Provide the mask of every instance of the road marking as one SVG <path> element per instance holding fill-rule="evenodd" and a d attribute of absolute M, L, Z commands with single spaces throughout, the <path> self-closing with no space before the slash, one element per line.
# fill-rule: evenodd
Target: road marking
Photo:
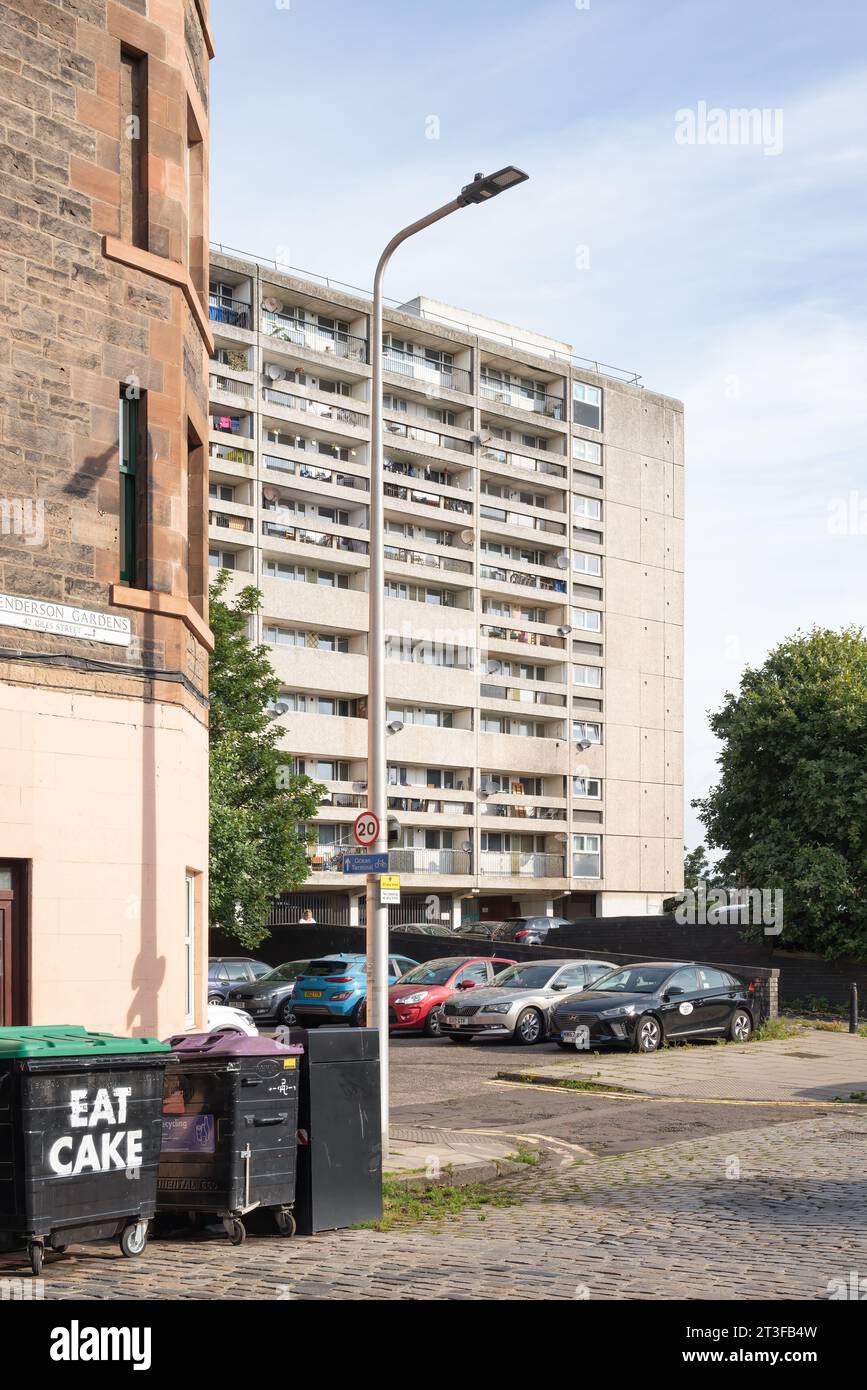
<path fill-rule="evenodd" d="M 587 1157 L 594 1157 L 593 1151 L 583 1146 L 571 1143 L 562 1139 L 536 1133 L 527 1132 L 519 1133 L 504 1131 L 500 1129 L 475 1129 L 466 1128 L 450 1131 L 456 1133 L 487 1135 L 517 1140 L 523 1142 L 531 1142 L 537 1144 L 545 1144 Z"/>
<path fill-rule="evenodd" d="M 484 1084 L 506 1088 L 514 1088 L 583 1096 L 633 1102 L 641 1101 L 670 1104 L 706 1104 L 752 1106 L 806 1107 L 813 1109 L 834 1107 L 829 1113 L 844 1112 L 864 1112 L 864 1106 L 856 1103 L 843 1103 L 831 1100 L 762 1099 L 667 1096 L 638 1092 L 606 1091 L 594 1088 L 589 1090 L 573 1089 L 560 1085 L 529 1081 L 523 1082 L 491 1079 Z"/>

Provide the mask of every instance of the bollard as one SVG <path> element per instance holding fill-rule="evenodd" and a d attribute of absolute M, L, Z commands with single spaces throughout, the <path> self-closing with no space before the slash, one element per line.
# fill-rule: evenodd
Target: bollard
<path fill-rule="evenodd" d="M 850 1009 L 849 1034 L 857 1034 L 859 1025 L 858 994 L 858 989 L 857 984 L 853 982 L 850 986 Z"/>

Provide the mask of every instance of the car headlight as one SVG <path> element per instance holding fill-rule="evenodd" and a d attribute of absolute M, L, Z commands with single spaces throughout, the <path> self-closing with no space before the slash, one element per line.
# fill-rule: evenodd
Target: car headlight
<path fill-rule="evenodd" d="M 428 997 L 429 991 L 423 990 L 399 998 L 395 1000 L 395 1004 L 415 1004 L 421 1002 Z"/>
<path fill-rule="evenodd" d="M 637 1006 L 632 1004 L 601 1011 L 599 1016 L 603 1018 L 622 1016 L 630 1016 L 635 1014 Z"/>
<path fill-rule="evenodd" d="M 508 1013 L 512 1006 L 509 1002 L 505 1002 L 482 1006 L 480 1011 L 484 1013 Z"/>

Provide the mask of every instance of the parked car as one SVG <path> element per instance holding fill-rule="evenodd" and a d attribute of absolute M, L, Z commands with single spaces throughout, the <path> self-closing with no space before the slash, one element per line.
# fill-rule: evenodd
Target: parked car
<path fill-rule="evenodd" d="M 364 1024 L 366 993 L 366 957 L 362 954 L 344 953 L 326 956 L 309 961 L 306 972 L 296 980 L 293 1002 L 293 1011 L 299 1025 L 309 1028 L 318 1026 L 321 1022 L 345 1022 L 353 1026 L 360 1026 Z M 389 959 L 388 985 L 393 984 L 419 962 L 403 956 L 391 955 Z"/>
<path fill-rule="evenodd" d="M 551 1017 L 551 1034 L 562 1048 L 614 1045 L 645 1053 L 655 1052 L 665 1040 L 725 1037 L 745 1043 L 752 1036 L 755 1019 L 752 991 L 737 978 L 717 968 L 694 963 L 653 961 L 616 968 L 581 992 L 558 1002 Z"/>
<path fill-rule="evenodd" d="M 554 941 L 548 942 L 548 938 L 551 933 L 555 934 L 560 927 L 573 925 L 566 918 L 554 916 L 535 915 L 531 916 L 517 917 L 502 920 L 492 934 L 492 939 L 499 941 L 512 941 L 525 945 L 558 944 Z"/>
<path fill-rule="evenodd" d="M 551 1010 L 565 991 L 573 993 L 584 988 L 599 966 L 601 975 L 609 973 L 614 968 L 607 962 L 554 959 L 518 963 L 506 970 L 488 987 L 474 989 L 469 996 L 453 995 L 441 1006 L 440 1031 L 456 1043 L 469 1043 L 474 1037 L 511 1038 L 517 1043 L 529 1045 L 542 1041 L 548 1034 Z"/>
<path fill-rule="evenodd" d="M 234 987 L 228 996 L 227 1003 L 244 1009 L 253 1017 L 260 1020 L 273 1019 L 288 1025 L 295 1021 L 292 1002 L 297 980 L 307 969 L 310 963 L 307 959 L 287 962 L 274 968 L 268 967 L 268 973 L 253 983 L 247 983 Z"/>
<path fill-rule="evenodd" d="M 209 1003 L 207 1009 L 207 1032 L 212 1033 L 241 1034 L 248 1036 L 256 1036 L 259 1032 L 251 1016 L 243 1010 L 223 1005 Z"/>
<path fill-rule="evenodd" d="M 503 926 L 501 919 L 480 919 L 478 920 L 464 922 L 454 929 L 454 935 L 462 937 L 489 940 L 496 939 L 498 930 Z"/>
<path fill-rule="evenodd" d="M 515 962 L 501 957 L 484 958 L 460 956 L 435 959 L 416 966 L 399 979 L 389 990 L 389 1032 L 423 1032 L 428 1036 L 439 1036 L 439 1015 L 441 1006 L 453 991 L 485 986 L 493 982 L 496 976 Z"/>
<path fill-rule="evenodd" d="M 221 957 L 209 958 L 208 975 L 208 1001 L 217 1004 L 224 1002 L 230 992 L 240 984 L 256 980 L 268 973 L 273 967 L 257 960 L 241 957 Z"/>

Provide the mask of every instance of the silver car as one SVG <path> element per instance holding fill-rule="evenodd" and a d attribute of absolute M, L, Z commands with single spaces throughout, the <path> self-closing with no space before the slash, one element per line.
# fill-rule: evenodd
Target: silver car
<path fill-rule="evenodd" d="M 499 975 L 495 984 L 462 991 L 451 996 L 443 1004 L 440 1016 L 440 1032 L 456 1043 L 468 1044 L 474 1037 L 509 1038 L 520 1044 L 531 1045 L 547 1037 L 551 1010 L 568 993 L 580 991 L 616 967 L 605 961 L 551 959 L 542 961 L 525 961 L 511 966 Z"/>

